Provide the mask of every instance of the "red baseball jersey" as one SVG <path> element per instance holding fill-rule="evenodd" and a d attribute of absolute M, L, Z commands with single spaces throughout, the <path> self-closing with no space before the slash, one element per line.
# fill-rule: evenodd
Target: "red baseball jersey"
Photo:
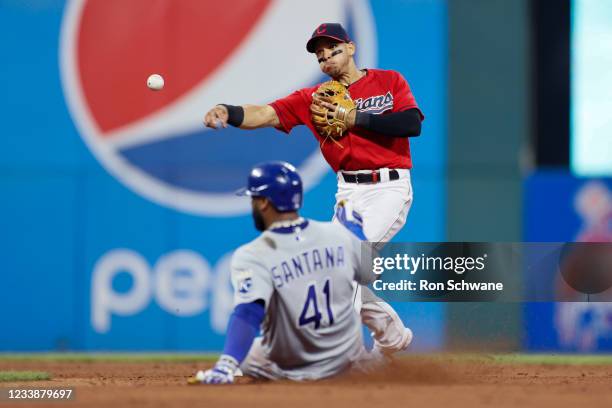
<path fill-rule="evenodd" d="M 318 86 L 301 89 L 270 104 L 275 110 L 280 121 L 279 130 L 289 133 L 294 126 L 306 125 L 318 139 L 323 156 L 335 171 L 373 170 L 380 168 L 412 168 L 408 137 L 391 137 L 356 128 L 351 129 L 340 140 L 341 146 L 319 135 L 311 122 L 309 108 L 312 102 L 312 96 Z M 358 111 L 375 114 L 385 114 L 417 108 L 423 121 L 424 117 L 419 108 L 407 82 L 399 72 L 388 70 L 368 69 L 366 75 L 349 86 L 348 90 L 357 107 Z"/>

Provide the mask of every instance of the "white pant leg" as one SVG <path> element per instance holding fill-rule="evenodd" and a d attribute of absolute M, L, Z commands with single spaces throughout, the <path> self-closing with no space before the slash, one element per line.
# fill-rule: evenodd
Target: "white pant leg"
<path fill-rule="evenodd" d="M 277 380 L 286 379 L 296 381 L 310 381 L 325 378 L 330 375 L 327 370 L 323 367 L 318 368 L 285 370 L 281 368 L 273 361 L 267 357 L 262 344 L 262 337 L 256 337 L 247 356 L 240 366 L 243 374 L 260 379 Z M 376 361 L 373 357 L 365 356 L 362 345 L 354 355 L 350 357 L 350 363 L 348 368 L 357 361 L 363 365 L 371 360 Z M 330 374 L 335 376 L 336 373 Z"/>
<path fill-rule="evenodd" d="M 361 185 L 345 183 L 339 183 L 335 201 L 348 200 L 352 203 L 355 210 L 363 216 L 364 234 L 370 241 L 384 243 L 390 241 L 404 225 L 413 200 L 413 194 L 409 174 L 406 178 L 382 183 Z M 392 353 L 405 350 L 411 342 L 413 337 L 412 331 L 404 325 L 400 317 L 389 304 L 376 298 L 368 289 L 355 284 L 354 299 L 354 307 L 360 314 L 362 322 L 369 328 L 375 341 L 375 347 L 384 353 Z"/>
<path fill-rule="evenodd" d="M 397 180 L 374 184 L 358 184 L 339 182 L 336 197 L 336 204 L 344 199 L 352 203 L 353 208 L 363 217 L 363 223 L 364 233 L 369 241 L 385 243 L 391 240 L 401 229 L 405 224 L 413 199 L 413 193 L 409 174 L 405 177 Z"/>
<path fill-rule="evenodd" d="M 375 341 L 375 347 L 379 349 L 382 353 L 388 354 L 403 351 L 409 346 L 413 338 L 413 333 L 409 328 L 405 327 L 401 319 L 395 310 L 387 303 L 379 299 L 366 287 L 362 287 L 362 304 L 359 312 L 363 323 L 369 328 Z"/>
<path fill-rule="evenodd" d="M 266 356 L 262 344 L 261 346 L 262 337 L 255 338 L 247 356 L 240 366 L 240 368 L 244 375 L 248 375 L 252 377 L 273 380 L 277 380 L 285 378 L 283 371 L 272 361 Z"/>
<path fill-rule="evenodd" d="M 362 210 L 361 214 L 364 220 L 364 234 L 372 242 L 376 242 L 385 243 L 390 241 L 401 229 L 405 224 L 413 199 L 412 187 L 409 179 L 401 179 L 380 184 L 380 188 L 376 189 L 368 185 L 368 189 L 362 193 L 358 203 L 356 205 Z"/>

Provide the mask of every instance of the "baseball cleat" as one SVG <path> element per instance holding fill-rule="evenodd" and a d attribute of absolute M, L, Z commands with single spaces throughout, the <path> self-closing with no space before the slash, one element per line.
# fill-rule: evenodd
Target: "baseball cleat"
<path fill-rule="evenodd" d="M 397 353 L 403 352 L 407 350 L 412 342 L 413 338 L 413 333 L 411 329 L 405 327 L 400 341 L 395 344 L 391 347 L 387 346 L 382 346 L 375 338 L 372 350 L 373 353 L 378 353 L 386 355 L 391 355 Z"/>
<path fill-rule="evenodd" d="M 413 338 L 413 334 L 412 330 L 406 327 L 405 326 L 404 334 L 399 348 L 401 352 L 402 351 L 406 351 L 412 342 Z"/>

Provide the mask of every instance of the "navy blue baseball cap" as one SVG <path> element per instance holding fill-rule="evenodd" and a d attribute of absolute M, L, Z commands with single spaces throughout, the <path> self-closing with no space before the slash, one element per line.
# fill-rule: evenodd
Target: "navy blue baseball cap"
<path fill-rule="evenodd" d="M 338 41 L 347 43 L 352 41 L 348 35 L 346 31 L 341 24 L 337 23 L 323 23 L 316 28 L 306 46 L 308 52 L 313 53 L 315 52 L 314 46 L 317 39 L 324 37 L 330 38 Z"/>

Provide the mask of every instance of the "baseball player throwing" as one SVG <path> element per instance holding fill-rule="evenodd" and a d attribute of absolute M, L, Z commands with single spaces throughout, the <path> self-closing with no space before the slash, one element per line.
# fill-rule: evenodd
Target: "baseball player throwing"
<path fill-rule="evenodd" d="M 362 216 L 365 235 L 369 241 L 380 243 L 388 242 L 404 226 L 413 198 L 410 176 L 411 160 L 408 138 L 420 135 L 423 116 L 406 80 L 397 71 L 372 69 L 358 69 L 354 59 L 356 46 L 339 23 L 326 23 L 316 28 L 306 45 L 307 51 L 315 55 L 321 70 L 333 80 L 318 86 L 302 89 L 267 105 L 252 105 L 236 106 L 219 104 L 205 114 L 204 125 L 214 128 L 230 125 L 246 129 L 274 127 L 286 133 L 299 124 L 307 126 L 319 141 L 322 154 L 337 174 L 338 186 L 336 202 L 348 200 Z M 363 299 L 363 305 L 357 303 L 363 321 L 373 333 L 376 348 L 388 353 L 403 350 L 411 342 L 412 334 L 404 325 L 399 317 L 389 305 L 376 299 L 368 289 L 355 299 Z"/>
<path fill-rule="evenodd" d="M 354 309 L 351 296 L 353 280 L 363 284 L 371 283 L 375 277 L 368 263 L 361 267 L 361 241 L 340 223 L 318 222 L 300 217 L 297 212 L 302 204 L 302 182 L 294 167 L 285 162 L 268 162 L 252 168 L 247 186 L 241 193 L 251 197 L 253 218 L 256 228 L 263 232 L 259 237 L 235 251 L 231 264 L 231 278 L 234 289 L 234 310 L 229 321 L 223 354 L 212 369 L 197 374 L 190 382 L 221 384 L 232 383 L 238 367 L 245 374 L 253 377 L 271 379 L 316 380 L 337 374 L 355 365 L 363 364 L 369 357 L 363 346 L 359 317 Z M 261 326 L 263 336 L 256 338 Z M 347 222 L 340 211 L 340 220 Z M 348 227 L 360 227 L 354 223 Z"/>

